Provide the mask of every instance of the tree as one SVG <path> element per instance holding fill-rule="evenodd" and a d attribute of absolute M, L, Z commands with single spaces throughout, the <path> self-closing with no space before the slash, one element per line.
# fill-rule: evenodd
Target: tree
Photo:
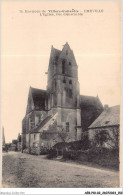
<path fill-rule="evenodd" d="M 58 137 L 60 137 L 60 139 L 61 139 L 63 144 L 62 144 L 61 148 L 62 154 L 63 157 L 63 150 L 66 149 L 66 144 L 65 144 L 68 138 L 68 133 L 67 132 L 62 130 L 63 131 L 59 131 L 58 133 Z M 57 153 L 57 157 L 58 155 L 58 148 L 56 146 Z M 60 143 L 59 142 L 59 144 L 60 144 Z"/>
<path fill-rule="evenodd" d="M 117 150 L 119 150 L 119 140 L 120 138 L 119 133 L 120 135 L 119 127 L 112 127 L 109 129 L 105 129 L 105 130 L 103 129 L 96 131 L 95 138 L 95 144 L 101 147 L 103 147 L 104 143 L 105 143 L 111 148 Z"/>
<path fill-rule="evenodd" d="M 109 134 L 108 139 L 109 141 L 107 143 L 110 147 L 118 151 L 119 151 L 119 145 L 120 135 L 120 131 L 119 127 L 112 127 L 112 129 Z"/>
<path fill-rule="evenodd" d="M 62 132 L 58 132 L 58 136 L 60 137 L 63 142 L 67 142 L 66 141 L 68 137 L 68 136 L 67 132 L 61 131 Z"/>
<path fill-rule="evenodd" d="M 97 132 L 96 130 L 95 139 L 95 144 L 101 147 L 102 149 L 102 147 L 104 144 L 104 143 L 108 141 L 109 134 L 108 133 L 106 130 L 98 130 Z"/>

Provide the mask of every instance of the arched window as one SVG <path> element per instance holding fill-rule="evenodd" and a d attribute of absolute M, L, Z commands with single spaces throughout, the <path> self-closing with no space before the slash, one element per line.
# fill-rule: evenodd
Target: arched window
<path fill-rule="evenodd" d="M 69 84 L 72 84 L 72 80 L 69 80 Z"/>
<path fill-rule="evenodd" d="M 54 80 L 54 88 L 56 91 L 56 84 L 57 86 L 56 80 Z"/>
<path fill-rule="evenodd" d="M 58 96 L 54 95 L 54 106 L 58 105 L 57 104 L 57 97 Z"/>
<path fill-rule="evenodd" d="M 66 83 L 65 77 L 64 76 L 63 83 Z"/>
<path fill-rule="evenodd" d="M 65 60 L 63 60 L 62 63 L 62 74 L 65 74 Z"/>
<path fill-rule="evenodd" d="M 68 55 L 68 50 L 66 50 L 66 55 Z"/>
<path fill-rule="evenodd" d="M 66 131 L 69 132 L 69 122 L 66 122 Z"/>
<path fill-rule="evenodd" d="M 69 62 L 69 65 L 71 65 L 71 62 Z"/>
<path fill-rule="evenodd" d="M 58 60 L 58 56 L 56 56 L 55 59 L 55 64 L 57 64 Z"/>
<path fill-rule="evenodd" d="M 69 89 L 68 94 L 69 98 L 72 98 L 73 96 L 72 89 Z"/>

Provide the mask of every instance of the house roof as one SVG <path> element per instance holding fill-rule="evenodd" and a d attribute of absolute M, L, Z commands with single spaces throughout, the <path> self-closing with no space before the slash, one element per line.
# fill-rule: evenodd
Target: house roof
<path fill-rule="evenodd" d="M 112 126 L 119 125 L 120 123 L 120 107 L 119 105 L 115 105 L 117 106 L 109 107 L 106 109 L 104 109 L 104 110 L 94 122 L 88 127 L 89 129 L 93 128 L 102 127 Z"/>
<path fill-rule="evenodd" d="M 38 88 L 32 88 L 31 86 L 31 90 L 34 106 L 36 111 L 37 110 L 45 110 L 45 100 L 47 96 L 47 94 L 46 90 L 36 89 Z"/>

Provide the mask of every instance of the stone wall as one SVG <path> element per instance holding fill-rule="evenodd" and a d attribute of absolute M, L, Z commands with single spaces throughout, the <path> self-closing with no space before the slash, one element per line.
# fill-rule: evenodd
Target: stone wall
<path fill-rule="evenodd" d="M 26 134 L 26 148 L 29 148 L 29 134 Z"/>
<path fill-rule="evenodd" d="M 41 141 L 40 139 L 41 148 L 44 147 L 49 148 L 53 147 L 54 144 L 58 142 L 56 141 L 57 139 L 57 134 L 55 133 L 50 132 L 46 131 L 48 132 L 43 132 L 41 135 Z"/>
<path fill-rule="evenodd" d="M 77 140 L 77 126 L 81 126 L 81 117 L 80 117 L 81 112 L 78 108 L 78 110 L 74 109 L 68 109 L 60 108 L 58 109 L 58 113 L 57 126 L 59 127 L 59 131 L 62 131 L 68 133 L 68 136 L 67 141 L 73 141 Z"/>
<path fill-rule="evenodd" d="M 22 122 L 22 127 L 23 131 L 21 132 L 25 133 L 29 133 L 30 131 L 30 130 L 39 125 L 39 123 L 45 119 L 47 115 L 47 111 L 32 111 L 31 113 L 27 114 L 24 118 Z"/>
<path fill-rule="evenodd" d="M 22 135 L 21 139 L 21 143 L 22 151 L 24 151 L 22 150 L 26 148 L 26 134 L 22 133 L 21 137 Z"/>
<path fill-rule="evenodd" d="M 30 135 L 30 147 L 35 147 L 39 146 L 40 148 L 40 133 L 33 133 L 31 134 Z"/>

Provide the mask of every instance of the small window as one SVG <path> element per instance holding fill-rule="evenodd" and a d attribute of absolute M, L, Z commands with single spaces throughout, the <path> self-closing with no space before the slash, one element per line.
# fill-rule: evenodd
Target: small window
<path fill-rule="evenodd" d="M 77 138 L 77 125 L 75 128 L 75 135 Z"/>
<path fill-rule="evenodd" d="M 58 60 L 58 56 L 56 56 L 55 59 L 56 63 Z"/>
<path fill-rule="evenodd" d="M 69 98 L 72 98 L 73 94 L 71 89 L 70 88 L 68 92 Z"/>
<path fill-rule="evenodd" d="M 68 55 L 68 50 L 66 50 L 66 55 Z"/>
<path fill-rule="evenodd" d="M 57 85 L 56 80 L 54 80 L 54 88 L 56 91 L 56 87 Z"/>
<path fill-rule="evenodd" d="M 58 105 L 57 104 L 57 98 L 58 97 L 54 96 L 54 106 Z"/>
<path fill-rule="evenodd" d="M 63 83 L 66 83 L 65 77 L 63 80 Z"/>
<path fill-rule="evenodd" d="M 69 122 L 66 122 L 66 131 L 69 132 Z"/>
<path fill-rule="evenodd" d="M 31 117 L 30 120 L 31 124 L 33 121 Z"/>
<path fill-rule="evenodd" d="M 72 80 L 69 80 L 69 84 L 72 84 Z"/>
<path fill-rule="evenodd" d="M 35 133 L 34 135 L 34 141 L 35 139 Z"/>
<path fill-rule="evenodd" d="M 63 60 L 62 63 L 62 74 L 65 74 L 65 60 Z"/>
<path fill-rule="evenodd" d="M 69 62 L 69 65 L 71 65 L 71 62 Z"/>

